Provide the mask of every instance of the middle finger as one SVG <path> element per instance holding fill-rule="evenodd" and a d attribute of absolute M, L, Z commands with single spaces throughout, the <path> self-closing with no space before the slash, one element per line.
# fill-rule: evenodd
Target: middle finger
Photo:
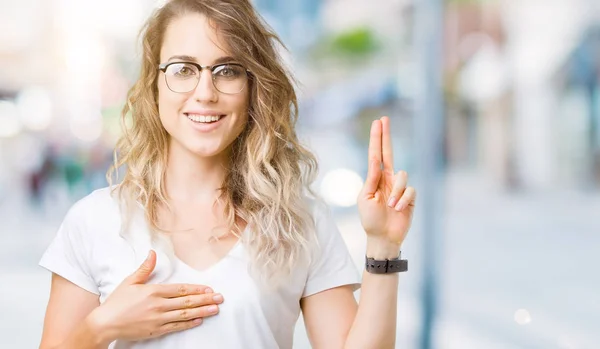
<path fill-rule="evenodd" d="M 207 286 L 202 285 L 186 284 L 158 284 L 153 286 L 155 290 L 154 293 L 157 296 L 167 298 L 174 298 L 181 297 L 189 295 L 198 294 L 212 293 L 212 290 Z"/>
<path fill-rule="evenodd" d="M 391 138 L 390 124 L 389 117 L 381 117 L 382 131 L 382 138 L 381 142 L 382 152 L 383 168 L 390 176 L 394 174 L 393 157 L 393 150 Z"/>
<path fill-rule="evenodd" d="M 196 308 L 201 306 L 215 304 L 219 304 L 223 302 L 223 295 L 216 293 L 207 293 L 209 294 L 195 295 L 190 295 L 182 297 L 170 298 L 164 300 L 164 305 L 162 308 L 166 311 L 181 309 L 187 309 Z"/>
<path fill-rule="evenodd" d="M 193 319 L 207 317 L 212 316 L 217 314 L 219 310 L 218 306 L 216 304 L 212 304 L 207 306 L 200 306 L 195 308 L 185 309 L 179 309 L 166 312 L 161 315 L 161 319 L 162 319 L 164 323 L 170 322 L 181 321 L 185 321 Z"/>

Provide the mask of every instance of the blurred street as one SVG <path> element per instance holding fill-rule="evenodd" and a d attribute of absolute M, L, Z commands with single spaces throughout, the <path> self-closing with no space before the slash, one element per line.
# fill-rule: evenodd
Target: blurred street
<path fill-rule="evenodd" d="M 439 349 L 494 348 L 594 349 L 600 347 L 600 334 L 597 330 L 600 319 L 600 273 L 596 270 L 600 262 L 600 219 L 600 193 L 577 193 L 558 190 L 552 194 L 502 194 L 480 177 L 469 173 L 452 173 L 447 181 L 440 291 L 440 318 L 436 331 L 435 341 Z M 12 196 L 0 206 L 2 226 L 0 230 L 0 308 L 3 315 L 0 319 L 0 336 L 4 348 L 18 349 L 35 348 L 38 344 L 49 287 L 49 273 L 37 266 L 38 259 L 60 223 L 53 214 L 53 219 L 41 220 L 23 204 L 24 198 Z M 415 225 L 405 245 L 403 255 L 410 260 L 411 272 L 402 276 L 399 298 L 398 348 L 414 348 L 419 326 L 419 261 L 422 257 L 419 242 L 419 227 Z M 364 236 L 356 215 L 350 212 L 339 216 L 338 224 L 351 251 L 358 268 L 362 268 Z M 300 321 L 295 339 L 297 349 L 310 348 Z M 65 211 L 67 206 L 56 205 L 52 210 Z M 515 314 L 520 308 L 527 312 L 522 318 Z"/>
<path fill-rule="evenodd" d="M 600 349 L 600 187 L 600 0 L 378 0 L 377 5 L 361 0 L 251 0 L 259 13 L 280 37 L 288 50 L 277 47 L 284 63 L 297 80 L 298 137 L 318 158 L 320 172 L 313 188 L 329 203 L 358 269 L 363 270 L 365 239 L 357 213 L 356 198 L 365 180 L 370 123 L 383 115 L 390 117 L 395 169 L 407 170 L 418 194 L 415 220 L 401 255 L 409 260 L 409 272 L 400 278 L 397 348 L 410 349 Z M 0 314 L 0 349 L 26 349 L 38 347 L 51 275 L 36 265 L 73 202 L 106 184 L 105 174 L 111 163 L 114 147 L 123 132 L 120 113 L 140 71 L 140 44 L 135 36 L 153 10 L 166 4 L 165 0 L 141 0 L 89 2 L 77 0 L 21 0 L 17 2 L 0 1 Z M 300 319 L 295 338 L 295 348 L 310 348 Z M 421 341 L 424 333 L 432 332 L 431 341 Z"/>

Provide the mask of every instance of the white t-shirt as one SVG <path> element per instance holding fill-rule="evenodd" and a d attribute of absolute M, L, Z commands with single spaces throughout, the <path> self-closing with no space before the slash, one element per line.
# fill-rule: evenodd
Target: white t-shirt
<path fill-rule="evenodd" d="M 41 258 L 40 265 L 86 290 L 99 295 L 101 304 L 121 282 L 141 265 L 152 247 L 157 253 L 157 265 L 148 283 L 187 283 L 207 285 L 225 297 L 216 316 L 205 318 L 203 324 L 191 329 L 148 340 L 136 342 L 115 341 L 108 347 L 112 349 L 207 348 L 231 349 L 253 348 L 292 348 L 295 325 L 299 316 L 301 298 L 341 285 L 352 285 L 355 290 L 360 286 L 359 273 L 352 261 L 348 250 L 326 206 L 313 204 L 313 212 L 316 223 L 320 252 L 310 263 L 300 263 L 294 270 L 290 281 L 275 291 L 266 291 L 259 287 L 248 271 L 249 257 L 242 243 L 238 242 L 225 257 L 206 270 L 199 271 L 176 259 L 173 266 L 168 256 L 151 245 L 148 229 L 142 214 L 136 215 L 132 221 L 127 240 L 120 236 L 121 216 L 117 199 L 112 196 L 108 187 L 94 192 L 76 203 L 68 212 L 54 239 Z"/>

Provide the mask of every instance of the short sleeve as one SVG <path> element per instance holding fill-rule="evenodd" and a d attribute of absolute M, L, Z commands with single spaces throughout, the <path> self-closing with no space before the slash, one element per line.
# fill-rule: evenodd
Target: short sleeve
<path fill-rule="evenodd" d="M 58 230 L 57 234 L 44 253 L 39 263 L 40 266 L 70 281 L 76 285 L 88 291 L 100 295 L 98 287 L 91 274 L 88 260 L 91 241 L 85 235 L 86 231 L 84 221 L 84 216 L 77 204 L 70 209 Z"/>
<path fill-rule="evenodd" d="M 328 206 L 319 204 L 315 210 L 316 232 L 318 240 L 318 252 L 313 258 L 310 265 L 307 280 L 302 297 L 305 297 L 328 289 L 345 285 L 351 285 L 354 291 L 360 288 L 360 280 L 358 271 L 351 257 L 348 249 L 335 222 Z"/>

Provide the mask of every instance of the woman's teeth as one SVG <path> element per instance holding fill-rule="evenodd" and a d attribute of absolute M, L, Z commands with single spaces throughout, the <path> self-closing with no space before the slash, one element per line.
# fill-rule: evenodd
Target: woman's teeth
<path fill-rule="evenodd" d="M 186 114 L 187 118 L 191 120 L 192 121 L 202 123 L 209 123 L 218 121 L 218 120 L 224 116 L 220 115 L 208 116 L 202 115 Z"/>

